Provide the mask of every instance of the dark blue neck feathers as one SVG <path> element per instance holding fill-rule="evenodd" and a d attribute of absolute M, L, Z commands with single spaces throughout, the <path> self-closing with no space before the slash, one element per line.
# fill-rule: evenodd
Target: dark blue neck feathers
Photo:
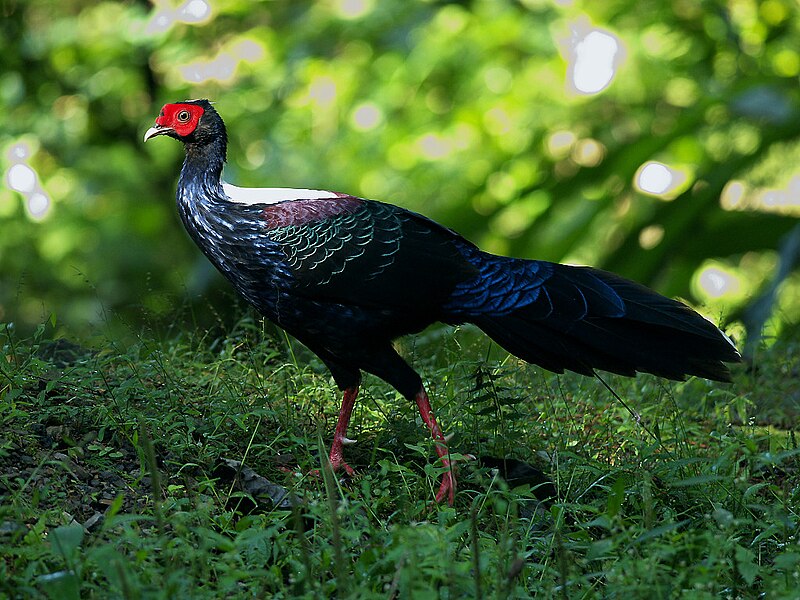
<path fill-rule="evenodd" d="M 217 136 L 212 140 L 204 142 L 185 142 L 186 157 L 181 172 L 179 183 L 179 189 L 192 190 L 194 195 L 198 193 L 204 196 L 217 196 L 221 193 L 220 184 L 221 174 L 226 158 L 226 140 L 223 132 L 222 136 Z"/>

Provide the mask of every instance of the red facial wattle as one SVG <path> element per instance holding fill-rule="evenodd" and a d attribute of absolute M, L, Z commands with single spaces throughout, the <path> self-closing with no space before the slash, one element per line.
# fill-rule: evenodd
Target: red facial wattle
<path fill-rule="evenodd" d="M 184 137 L 190 135 L 195 129 L 204 112 L 204 108 L 198 105 L 176 103 L 178 104 L 168 104 L 163 107 L 160 114 L 155 121 L 157 126 L 171 128 L 179 136 Z"/>

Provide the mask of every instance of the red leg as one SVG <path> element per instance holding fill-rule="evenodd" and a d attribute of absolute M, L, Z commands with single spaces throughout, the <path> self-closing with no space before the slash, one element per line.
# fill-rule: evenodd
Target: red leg
<path fill-rule="evenodd" d="M 436 452 L 445 467 L 450 469 L 443 474 L 441 484 L 436 496 L 436 502 L 442 502 L 446 497 L 449 505 L 453 505 L 456 486 L 456 481 L 449 457 L 449 451 L 444 437 L 435 419 L 428 396 L 423 386 L 414 398 L 416 402 L 423 420 L 428 427 L 436 444 Z"/>
<path fill-rule="evenodd" d="M 346 437 L 346 433 L 359 388 L 356 386 L 344 389 L 342 404 L 339 412 L 339 416 L 329 457 L 332 468 L 334 472 L 341 468 L 345 470 L 348 475 L 353 476 L 356 472 L 343 460 L 343 446 L 354 442 Z"/>

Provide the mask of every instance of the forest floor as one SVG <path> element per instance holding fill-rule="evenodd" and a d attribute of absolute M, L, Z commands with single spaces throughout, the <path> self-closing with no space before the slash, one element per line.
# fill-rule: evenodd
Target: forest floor
<path fill-rule="evenodd" d="M 442 470 L 416 410 L 380 381 L 368 377 L 352 420 L 347 458 L 358 474 L 354 479 L 310 475 L 323 464 L 338 410 L 339 395 L 323 367 L 308 352 L 247 319 L 225 335 L 168 339 L 140 336 L 136 343 L 83 345 L 51 337 L 45 325 L 31 338 L 20 338 L 7 326 L 0 337 L 0 598 L 138 598 L 357 597 L 361 598 L 528 597 L 742 597 L 796 598 L 800 583 L 800 449 L 796 438 L 800 399 L 800 343 L 787 338 L 762 351 L 753 364 L 736 366 L 733 385 L 694 379 L 671 383 L 648 375 L 631 379 L 602 375 L 613 394 L 598 379 L 548 373 L 500 353 L 472 331 L 429 330 L 403 349 L 427 381 L 434 407 L 458 461 L 459 490 L 453 508 L 432 503 Z"/>

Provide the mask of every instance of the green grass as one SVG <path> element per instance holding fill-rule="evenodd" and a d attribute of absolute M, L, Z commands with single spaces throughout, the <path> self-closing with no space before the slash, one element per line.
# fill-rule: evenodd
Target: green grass
<path fill-rule="evenodd" d="M 403 346 L 429 385 L 433 405 L 456 453 L 512 457 L 537 465 L 553 479 L 559 493 L 553 503 L 540 503 L 528 485 L 511 489 L 491 471 L 471 462 L 461 463 L 455 507 L 432 505 L 440 469 L 417 411 L 384 384 L 369 377 L 354 414 L 347 457 L 360 476 L 350 483 L 306 475 L 320 466 L 335 423 L 339 395 L 322 366 L 302 348 L 246 319 L 224 336 L 143 337 L 126 347 L 103 340 L 90 351 L 50 340 L 47 325 L 30 338 L 18 337 L 9 326 L 0 329 L 0 592 L 1 598 L 250 598 L 278 597 L 401 598 L 523 597 L 564 598 L 637 597 L 658 598 L 796 598 L 800 587 L 800 452 L 793 429 L 800 402 L 800 360 L 790 340 L 762 352 L 757 371 L 738 371 L 733 386 L 696 379 L 674 384 L 647 375 L 632 379 L 603 376 L 623 401 L 619 401 L 597 380 L 571 375 L 555 376 L 488 349 L 488 342 L 471 331 L 432 330 Z M 253 498 L 219 469 L 222 458 L 237 460 L 303 499 L 294 510 L 276 508 L 262 498 Z"/>

